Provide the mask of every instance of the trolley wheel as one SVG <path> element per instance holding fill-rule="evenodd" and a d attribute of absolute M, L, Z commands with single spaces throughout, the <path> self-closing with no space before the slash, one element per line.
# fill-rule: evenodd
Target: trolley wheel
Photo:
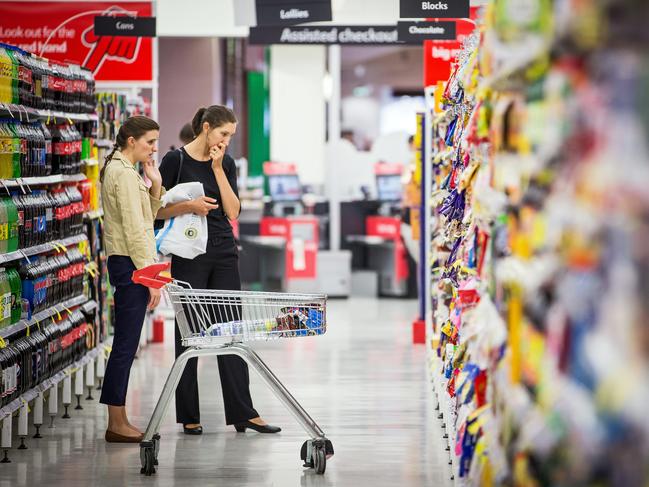
<path fill-rule="evenodd" d="M 305 441 L 302 446 L 300 456 L 303 462 L 304 462 L 303 467 L 308 468 L 313 468 L 317 469 L 315 465 L 315 459 L 317 456 L 317 451 L 321 451 L 324 453 L 325 461 L 334 455 L 334 450 L 332 442 L 325 438 Z M 318 473 L 324 473 L 324 465 L 322 471 Z"/>
<path fill-rule="evenodd" d="M 324 446 L 314 448 L 313 454 L 313 462 L 314 468 L 316 473 L 321 475 L 325 473 L 326 467 L 326 454 Z"/>
<path fill-rule="evenodd" d="M 159 451 L 160 445 L 160 436 L 159 434 L 155 434 L 152 439 L 154 447 L 154 464 L 155 466 L 159 465 L 158 458 Z"/>
<path fill-rule="evenodd" d="M 156 472 L 155 465 L 156 458 L 155 457 L 155 450 L 153 446 L 149 446 L 141 447 L 140 454 L 141 461 L 142 467 L 140 473 L 146 476 L 150 476 Z"/>

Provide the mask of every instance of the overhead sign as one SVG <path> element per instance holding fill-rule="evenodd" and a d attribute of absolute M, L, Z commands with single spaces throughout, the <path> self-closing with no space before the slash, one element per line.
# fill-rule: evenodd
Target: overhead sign
<path fill-rule="evenodd" d="M 331 0 L 256 0 L 256 21 L 258 26 L 270 26 L 293 25 L 303 23 L 321 21 L 332 21 L 332 15 Z"/>
<path fill-rule="evenodd" d="M 426 1 L 418 0 L 400 0 L 400 18 L 469 18 L 470 12 L 470 0 L 430 0 Z"/>
<path fill-rule="evenodd" d="M 156 21 L 155 17 L 138 17 L 116 16 L 99 16 L 94 18 L 94 33 L 98 36 L 115 36 L 138 37 L 156 37 Z"/>
<path fill-rule="evenodd" d="M 406 44 L 420 44 L 426 39 L 455 39 L 455 27 L 453 22 L 439 22 L 437 23 L 411 23 L 417 27 L 403 39 L 397 26 L 382 25 L 372 26 L 302 26 L 280 27 L 258 27 L 250 29 L 249 44 L 302 44 L 307 45 L 314 44 L 373 45 Z M 405 29 L 410 32 L 410 27 Z"/>
<path fill-rule="evenodd" d="M 398 36 L 399 40 L 408 43 L 421 43 L 426 40 L 456 40 L 456 22 L 447 21 L 445 22 L 398 22 Z"/>
<path fill-rule="evenodd" d="M 321 27 L 311 26 L 296 26 L 292 27 L 269 27 L 265 28 L 259 27 L 250 29 L 249 44 L 355 44 L 370 45 L 399 43 L 398 34 L 396 26 L 325 26 Z"/>
<path fill-rule="evenodd" d="M 94 19 L 98 16 L 113 16 L 148 17 L 152 16 L 152 3 L 123 1 L 110 2 L 68 2 L 52 1 L 48 2 L 0 1 L 0 41 L 17 46 L 25 50 L 55 61 L 77 63 L 92 71 L 97 81 L 119 81 L 134 82 L 151 81 L 153 77 L 153 60 L 152 39 L 148 38 L 107 35 L 96 35 L 94 31 Z"/>

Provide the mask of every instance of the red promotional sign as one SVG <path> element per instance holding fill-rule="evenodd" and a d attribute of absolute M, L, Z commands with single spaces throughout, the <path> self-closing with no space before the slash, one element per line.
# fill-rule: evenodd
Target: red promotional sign
<path fill-rule="evenodd" d="M 466 19 L 456 19 L 456 26 L 457 40 L 453 41 L 424 41 L 423 45 L 424 57 L 424 86 L 436 85 L 438 81 L 445 81 L 450 77 L 451 71 L 451 66 L 461 50 L 463 40 L 474 31 L 475 27 L 474 21 L 477 17 L 479 7 L 471 7 L 470 12 L 470 20 Z"/>
<path fill-rule="evenodd" d="M 92 71 L 97 81 L 151 81 L 153 77 L 153 54 L 151 38 L 100 36 L 94 35 L 94 17 L 99 16 L 152 16 L 152 2 L 35 2 L 13 1 L 0 3 L 0 42 L 17 46 L 25 50 L 52 60 L 79 64 Z"/>

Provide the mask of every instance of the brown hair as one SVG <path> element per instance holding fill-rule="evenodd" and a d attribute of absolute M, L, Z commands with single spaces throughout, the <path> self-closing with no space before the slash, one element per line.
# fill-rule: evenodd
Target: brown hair
<path fill-rule="evenodd" d="M 195 135 L 192 127 L 190 123 L 186 123 L 182 128 L 179 134 L 179 138 L 183 144 L 187 144 L 192 141 L 195 137 Z"/>
<path fill-rule="evenodd" d="M 200 134 L 204 122 L 208 122 L 209 126 L 213 129 L 221 126 L 227 123 L 237 123 L 236 116 L 232 110 L 222 105 L 211 105 L 213 106 L 199 108 L 192 120 L 192 128 L 196 136 Z"/>
<path fill-rule="evenodd" d="M 148 131 L 160 129 L 159 124 L 153 120 L 145 116 L 132 116 L 127 119 L 120 127 L 116 137 L 116 141 L 111 152 L 106 156 L 104 165 L 100 172 L 100 181 L 103 181 L 106 168 L 117 150 L 122 150 L 126 148 L 128 140 L 131 137 L 137 139 L 145 135 Z"/>

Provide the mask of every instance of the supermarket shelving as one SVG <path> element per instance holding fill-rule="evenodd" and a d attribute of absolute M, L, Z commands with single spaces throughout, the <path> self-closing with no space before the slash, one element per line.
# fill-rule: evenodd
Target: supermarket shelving
<path fill-rule="evenodd" d="M 52 110 L 43 110 L 11 104 L 0 104 L 0 118 L 12 118 L 19 121 L 30 122 L 38 120 L 49 121 L 47 120 L 62 121 L 83 122 L 92 121 L 97 121 L 99 117 L 94 113 L 68 113 Z"/>
<path fill-rule="evenodd" d="M 30 177 L 7 179 L 0 179 L 0 187 L 9 188 L 21 188 L 25 189 L 25 187 L 51 185 L 69 182 L 79 182 L 86 179 L 86 175 L 81 173 L 77 174 L 71 175 L 54 174 L 49 176 L 35 177 Z"/>
<path fill-rule="evenodd" d="M 33 315 L 30 320 L 22 320 L 15 324 L 0 330 L 0 336 L 5 340 L 12 336 L 29 329 L 31 330 L 34 326 L 39 326 L 47 320 L 64 312 L 69 309 L 89 302 L 88 298 L 84 295 L 80 295 L 65 301 Z"/>
<path fill-rule="evenodd" d="M 84 233 L 62 239 L 53 240 L 53 241 L 4 254 L 0 254 L 0 265 L 17 260 L 54 251 L 60 250 L 61 247 L 65 247 L 77 244 L 89 238 Z"/>

